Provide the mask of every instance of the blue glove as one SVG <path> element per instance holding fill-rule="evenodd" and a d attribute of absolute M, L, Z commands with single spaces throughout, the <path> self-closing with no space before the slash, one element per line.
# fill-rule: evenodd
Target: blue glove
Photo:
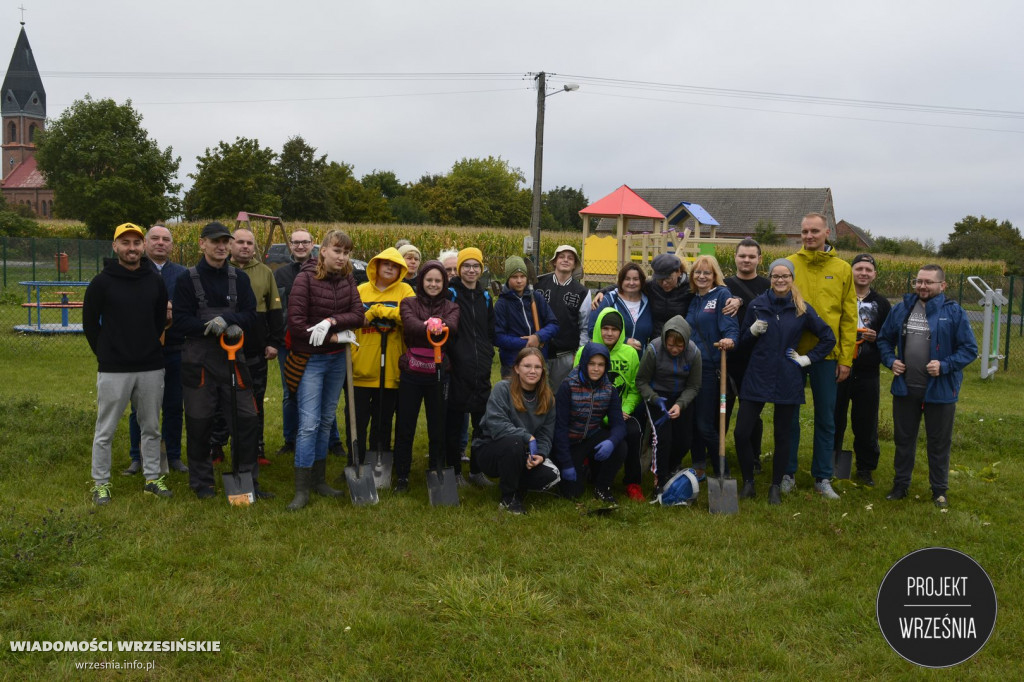
<path fill-rule="evenodd" d="M 659 396 L 655 401 L 655 402 L 662 411 L 663 412 L 668 412 L 667 399 Z"/>
<path fill-rule="evenodd" d="M 561 470 L 560 475 L 563 480 L 575 482 L 577 480 L 577 476 L 576 471 L 574 467 L 569 467 Z"/>
<path fill-rule="evenodd" d="M 594 457 L 596 461 L 602 462 L 607 460 L 612 453 L 615 447 L 612 441 L 607 439 L 600 442 L 594 449 Z"/>
<path fill-rule="evenodd" d="M 528 446 L 529 448 L 529 453 L 531 456 L 535 456 L 538 454 L 537 447 L 537 442 L 535 438 L 530 439 Z"/>

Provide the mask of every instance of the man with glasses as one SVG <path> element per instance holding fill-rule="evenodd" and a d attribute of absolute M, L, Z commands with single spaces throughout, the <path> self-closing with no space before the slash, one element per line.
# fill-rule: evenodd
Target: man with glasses
<path fill-rule="evenodd" d="M 948 479 L 951 443 L 956 404 L 962 380 L 962 370 L 977 357 L 978 347 L 966 313 L 957 303 L 943 296 L 946 286 L 943 268 L 937 265 L 925 265 L 919 271 L 914 283 L 915 293 L 908 294 L 895 306 L 882 328 L 878 341 L 882 363 L 892 370 L 894 465 L 894 484 L 886 499 L 894 501 L 907 497 L 915 460 L 917 440 L 922 414 L 925 424 L 930 485 L 934 504 L 941 509 L 948 508 Z"/>
<path fill-rule="evenodd" d="M 839 496 L 831 487 L 835 434 L 835 408 L 838 383 L 848 380 L 852 363 L 857 330 L 857 304 L 851 266 L 840 258 L 827 240 L 829 230 L 825 216 L 819 213 L 808 213 L 801 221 L 802 250 L 787 257 L 794 265 L 794 282 L 800 293 L 832 330 L 837 343 L 826 359 L 812 364 L 807 368 L 814 404 L 814 434 L 811 472 L 815 479 L 815 491 L 827 499 L 838 500 Z M 795 411 L 792 426 L 792 438 L 789 465 L 780 487 L 784 494 L 796 488 L 795 474 L 797 470 L 800 434 L 799 411 Z M 806 331 L 796 349 L 800 355 L 806 354 L 818 340 Z"/>
<path fill-rule="evenodd" d="M 551 260 L 553 272 L 539 276 L 534 289 L 542 293 L 554 313 L 558 323 L 558 332 L 551 341 L 548 356 L 549 382 L 553 390 L 557 391 L 558 387 L 571 370 L 577 350 L 589 341 L 588 322 L 591 305 L 591 294 L 589 289 L 572 276 L 578 265 L 578 253 L 572 245 L 562 245 L 557 248 Z"/>

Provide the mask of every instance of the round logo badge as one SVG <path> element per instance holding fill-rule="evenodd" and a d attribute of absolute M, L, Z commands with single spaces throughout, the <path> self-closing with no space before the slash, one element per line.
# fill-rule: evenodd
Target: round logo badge
<path fill-rule="evenodd" d="M 982 567 L 968 555 L 953 549 L 932 547 L 910 553 L 895 563 L 882 581 L 876 602 L 876 615 L 883 636 L 896 653 L 914 664 L 932 668 L 950 667 L 968 660 L 984 646 L 994 629 L 997 612 L 996 594 L 991 581 Z"/>

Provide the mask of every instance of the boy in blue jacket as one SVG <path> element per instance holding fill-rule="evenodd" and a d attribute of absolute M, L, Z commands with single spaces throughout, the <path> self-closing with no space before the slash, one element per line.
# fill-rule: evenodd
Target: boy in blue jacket
<path fill-rule="evenodd" d="M 528 285 L 525 261 L 520 256 L 511 256 L 505 262 L 505 273 L 507 281 L 494 305 L 495 333 L 501 366 L 501 378 L 508 378 L 518 352 L 526 346 L 540 347 L 547 358 L 546 346 L 558 332 L 558 322 L 544 296 Z"/>

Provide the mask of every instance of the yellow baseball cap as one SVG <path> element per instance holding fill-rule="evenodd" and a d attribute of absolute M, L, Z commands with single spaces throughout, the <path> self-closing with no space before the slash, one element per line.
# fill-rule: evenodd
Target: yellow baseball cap
<path fill-rule="evenodd" d="M 116 240 L 123 235 L 130 232 L 134 232 L 144 239 L 145 235 L 145 230 L 140 226 L 130 223 L 125 223 L 120 225 L 115 229 L 114 240 Z"/>

